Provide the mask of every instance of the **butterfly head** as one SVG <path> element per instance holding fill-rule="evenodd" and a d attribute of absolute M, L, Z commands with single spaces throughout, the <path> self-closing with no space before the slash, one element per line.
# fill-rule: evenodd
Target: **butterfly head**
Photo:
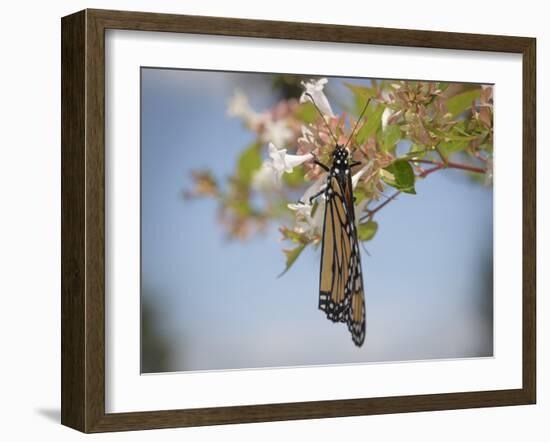
<path fill-rule="evenodd" d="M 333 152 L 333 164 L 340 165 L 340 166 L 345 165 L 348 163 L 349 152 L 348 149 L 341 145 L 336 145 L 336 147 Z"/>
<path fill-rule="evenodd" d="M 346 162 L 349 154 L 348 150 L 341 145 L 336 145 L 336 147 L 334 151 L 333 152 L 333 156 L 334 160 L 339 160 L 343 162 Z"/>

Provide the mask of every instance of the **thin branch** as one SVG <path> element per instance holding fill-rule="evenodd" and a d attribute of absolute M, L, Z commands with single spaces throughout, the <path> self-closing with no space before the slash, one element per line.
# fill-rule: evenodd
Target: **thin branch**
<path fill-rule="evenodd" d="M 387 198 L 388 199 L 373 209 L 368 211 L 366 215 L 360 219 L 360 222 L 363 222 L 367 220 L 372 219 L 375 214 L 376 213 L 392 201 L 400 194 L 401 194 L 401 191 L 397 191 L 389 197 Z"/>
<path fill-rule="evenodd" d="M 425 170 L 418 175 L 416 176 L 419 178 L 424 178 L 431 174 L 432 173 L 442 169 L 446 167 L 444 164 L 438 164 L 432 168 L 428 169 Z"/>
<path fill-rule="evenodd" d="M 417 163 L 431 164 L 441 166 L 440 168 L 450 168 L 464 170 L 475 173 L 486 174 L 486 169 L 469 165 L 452 162 L 449 161 L 445 163 L 427 159 L 411 159 L 410 162 Z"/>
<path fill-rule="evenodd" d="M 410 162 L 417 163 L 432 164 L 434 167 L 424 170 L 416 176 L 419 178 L 424 178 L 437 171 L 447 168 L 451 168 L 469 171 L 469 172 L 486 174 L 486 170 L 485 169 L 463 164 L 451 162 L 444 163 L 432 160 L 421 159 L 419 160 L 409 160 Z M 373 209 L 368 211 L 366 215 L 359 219 L 361 223 L 372 219 L 374 215 L 401 194 L 401 191 L 397 191 L 389 197 L 382 203 Z"/>
<path fill-rule="evenodd" d="M 375 214 L 395 199 L 401 194 L 401 191 L 397 191 L 387 198 L 388 199 L 373 209 L 368 211 L 366 215 L 359 219 L 361 223 L 370 220 L 373 218 Z M 419 178 L 424 178 L 432 173 L 445 168 L 445 164 L 437 164 L 432 168 L 424 170 L 424 171 L 416 176 Z"/>

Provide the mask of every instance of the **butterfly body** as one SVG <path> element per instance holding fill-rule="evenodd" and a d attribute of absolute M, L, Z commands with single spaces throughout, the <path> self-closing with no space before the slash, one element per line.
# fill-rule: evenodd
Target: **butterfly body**
<path fill-rule="evenodd" d="M 351 176 L 351 168 L 359 163 L 348 163 L 348 150 L 337 144 L 333 152 L 332 165 L 328 167 L 318 162 L 328 173 L 325 189 L 322 191 L 325 199 L 325 209 L 322 244 L 320 278 L 319 285 L 319 309 L 325 312 L 328 319 L 334 322 L 346 322 L 354 343 L 359 347 L 363 344 L 365 336 L 365 308 L 363 284 L 359 247 L 355 219 L 354 201 Z"/>

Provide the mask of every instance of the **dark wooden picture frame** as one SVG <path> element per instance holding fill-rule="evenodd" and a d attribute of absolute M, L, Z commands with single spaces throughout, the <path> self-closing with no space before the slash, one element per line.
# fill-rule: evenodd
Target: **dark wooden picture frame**
<path fill-rule="evenodd" d="M 86 10 L 62 18 L 62 338 L 62 399 L 61 420 L 63 424 L 84 432 L 97 432 L 347 416 L 528 404 L 534 404 L 536 399 L 536 162 L 536 42 L 533 38 L 298 23 L 99 10 Z M 522 353 L 523 385 L 518 389 L 307 402 L 124 413 L 105 413 L 105 406 L 105 162 L 105 29 L 117 29 L 317 41 L 515 53 L 522 54 L 523 79 L 523 319 Z"/>

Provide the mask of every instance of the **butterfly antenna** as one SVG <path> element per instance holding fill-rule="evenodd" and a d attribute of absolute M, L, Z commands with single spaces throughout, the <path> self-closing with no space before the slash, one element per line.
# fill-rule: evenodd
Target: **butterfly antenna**
<path fill-rule="evenodd" d="M 325 117 L 317 105 L 315 101 L 310 93 L 306 92 L 305 95 L 309 97 L 315 108 L 321 117 L 333 140 L 336 146 L 338 144 L 337 140 L 325 119 Z"/>
<path fill-rule="evenodd" d="M 344 147 L 344 149 L 346 148 L 352 139 L 359 124 L 359 123 L 362 119 L 371 100 L 372 97 L 369 97 L 355 125 L 349 138 Z"/>

